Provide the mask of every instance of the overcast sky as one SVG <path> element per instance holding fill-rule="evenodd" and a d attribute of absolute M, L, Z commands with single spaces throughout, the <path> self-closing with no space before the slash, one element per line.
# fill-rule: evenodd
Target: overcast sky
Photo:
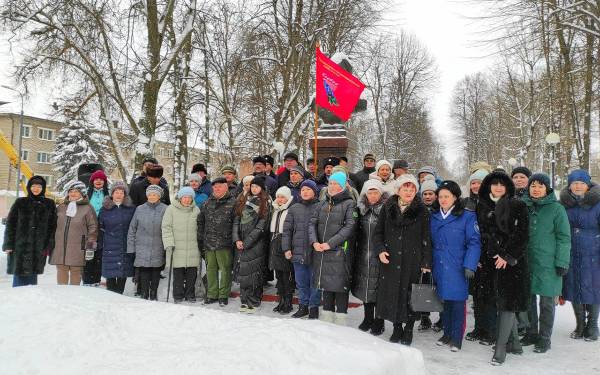
<path fill-rule="evenodd" d="M 491 64 L 492 58 L 484 58 L 488 53 L 476 42 L 482 26 L 466 17 L 477 16 L 479 11 L 472 1 L 466 0 L 391 0 L 391 11 L 385 13 L 385 23 L 392 32 L 398 27 L 402 27 L 412 32 L 427 46 L 437 62 L 439 73 L 439 86 L 429 102 L 434 126 L 442 141 L 450 132 L 449 105 L 453 88 L 458 81 L 468 74 L 484 70 Z M 38 87 L 25 106 L 26 114 L 45 117 L 51 112 L 52 93 L 53 87 Z M 0 85 L 13 86 L 10 76 L 11 58 L 9 54 L 9 46 L 6 40 L 7 36 L 5 32 L 0 39 Z M 0 112 L 12 111 L 19 112 L 19 98 L 6 89 L 0 88 L 0 101 L 13 101 L 15 104 L 0 107 Z M 446 152 L 449 163 L 453 162 L 456 155 L 450 147 Z"/>

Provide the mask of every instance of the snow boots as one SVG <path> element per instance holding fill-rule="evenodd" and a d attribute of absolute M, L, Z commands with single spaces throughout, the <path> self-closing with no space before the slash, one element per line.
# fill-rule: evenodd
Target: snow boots
<path fill-rule="evenodd" d="M 292 316 L 292 318 L 301 318 L 305 317 L 309 314 L 309 310 L 307 305 L 299 305 L 299 307 L 297 311 Z"/>

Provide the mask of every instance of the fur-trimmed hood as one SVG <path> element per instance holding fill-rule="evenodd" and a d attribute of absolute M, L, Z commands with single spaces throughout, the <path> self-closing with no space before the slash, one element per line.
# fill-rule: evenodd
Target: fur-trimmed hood
<path fill-rule="evenodd" d="M 109 210 L 115 207 L 116 205 L 110 196 L 106 196 L 103 201 L 102 208 L 106 210 Z M 133 207 L 133 203 L 128 195 L 125 195 L 122 205 L 126 207 Z"/>
<path fill-rule="evenodd" d="M 406 220 L 412 221 L 416 219 L 423 211 L 427 209 L 422 202 L 418 194 L 402 214 L 398 202 L 399 196 L 394 193 L 384 204 L 384 209 L 388 211 L 390 219 L 396 224 L 401 225 L 406 222 Z"/>
<path fill-rule="evenodd" d="M 578 200 L 570 193 L 569 187 L 564 188 L 560 193 L 560 200 L 561 204 L 567 208 L 573 208 L 577 206 L 580 206 L 585 209 L 589 209 L 593 207 L 600 202 L 600 185 L 593 183 L 590 188 L 585 194 L 584 197 Z"/>

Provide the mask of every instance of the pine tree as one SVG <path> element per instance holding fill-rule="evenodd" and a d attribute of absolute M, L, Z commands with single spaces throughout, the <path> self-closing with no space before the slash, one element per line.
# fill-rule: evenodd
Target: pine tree
<path fill-rule="evenodd" d="M 72 119 L 59 131 L 56 140 L 54 162 L 54 170 L 58 172 L 60 176 L 56 184 L 56 191 L 62 191 L 66 183 L 77 178 L 77 172 L 78 168 L 81 164 L 92 163 L 99 163 L 103 165 L 106 171 L 110 171 L 114 166 L 114 161 L 106 140 L 101 133 L 94 129 L 86 122 L 81 119 Z"/>

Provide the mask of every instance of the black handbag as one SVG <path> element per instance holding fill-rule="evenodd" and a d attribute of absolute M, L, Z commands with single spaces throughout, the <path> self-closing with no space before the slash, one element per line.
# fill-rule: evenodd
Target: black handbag
<path fill-rule="evenodd" d="M 438 295 L 436 286 L 433 283 L 433 276 L 432 274 L 430 283 L 423 284 L 423 274 L 421 274 L 420 283 L 418 284 L 412 284 L 412 288 L 410 300 L 411 309 L 415 312 L 443 312 L 443 302 Z"/>

